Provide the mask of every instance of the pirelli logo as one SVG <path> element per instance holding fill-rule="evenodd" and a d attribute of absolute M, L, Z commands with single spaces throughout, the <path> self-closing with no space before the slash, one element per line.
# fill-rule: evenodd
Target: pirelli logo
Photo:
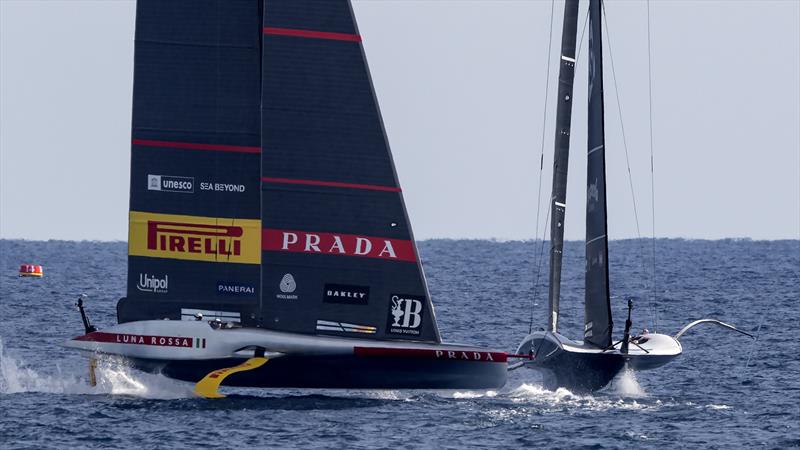
<path fill-rule="evenodd" d="M 130 211 L 129 243 L 129 255 L 176 259 L 216 262 L 251 264 L 260 264 L 261 256 L 261 220 L 249 219 L 221 218 L 160 214 Z"/>

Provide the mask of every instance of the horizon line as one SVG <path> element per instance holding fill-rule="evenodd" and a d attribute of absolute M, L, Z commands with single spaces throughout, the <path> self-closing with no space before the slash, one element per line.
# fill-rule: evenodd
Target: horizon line
<path fill-rule="evenodd" d="M 737 236 L 713 238 L 705 237 L 655 237 L 656 240 L 711 241 L 748 241 L 765 242 L 788 241 L 800 241 L 800 235 L 796 237 L 758 238 Z M 551 239 L 527 238 L 476 237 L 427 237 L 429 238 L 415 239 L 415 242 L 438 241 L 482 241 L 502 243 L 513 242 L 547 242 Z M 128 243 L 128 240 L 116 239 L 63 239 L 59 238 L 41 239 L 36 239 L 20 237 L 0 237 L 0 241 L 48 242 L 73 242 L 82 243 L 86 242 L 97 243 Z M 653 237 L 624 237 L 622 238 L 610 238 L 609 242 L 621 241 L 642 240 L 651 241 Z M 585 239 L 564 239 L 564 242 L 585 242 Z"/>

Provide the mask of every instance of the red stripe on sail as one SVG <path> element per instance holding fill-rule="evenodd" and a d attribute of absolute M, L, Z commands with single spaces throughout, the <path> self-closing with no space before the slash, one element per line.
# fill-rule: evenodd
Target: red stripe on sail
<path fill-rule="evenodd" d="M 464 361 L 487 362 L 503 363 L 507 362 L 507 354 L 502 352 L 496 352 L 475 350 L 431 349 L 386 348 L 372 347 L 354 347 L 354 355 L 360 357 L 385 357 L 408 358 L 431 359 L 446 361 Z"/>
<path fill-rule="evenodd" d="M 262 182 L 285 184 L 292 184 L 318 186 L 333 187 L 357 189 L 382 191 L 395 192 L 401 192 L 401 189 L 397 187 L 351 183 L 316 180 L 294 179 L 267 177 L 262 177 Z"/>
<path fill-rule="evenodd" d="M 417 261 L 413 243 L 409 240 L 395 239 L 380 237 L 320 232 L 268 229 L 262 229 L 262 250 L 270 251 L 300 253 L 348 256 L 412 262 Z"/>
<path fill-rule="evenodd" d="M 263 27 L 263 34 L 268 35 L 277 35 L 297 37 L 321 39 L 342 41 L 361 42 L 361 36 L 356 34 L 317 31 L 311 30 L 295 29 L 271 27 Z"/>
<path fill-rule="evenodd" d="M 261 147 L 236 146 L 230 145 L 196 143 L 169 141 L 133 139 L 131 144 L 136 145 L 152 147 L 161 147 L 194 150 L 219 151 L 246 153 L 252 153 L 261 154 Z"/>

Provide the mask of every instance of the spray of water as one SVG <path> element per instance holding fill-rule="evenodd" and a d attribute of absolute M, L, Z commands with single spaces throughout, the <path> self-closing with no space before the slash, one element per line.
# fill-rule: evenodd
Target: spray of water
<path fill-rule="evenodd" d="M 486 391 L 463 391 L 441 392 L 442 396 L 446 397 L 450 397 L 456 399 L 469 399 L 482 398 L 486 397 L 491 398 L 495 397 L 498 395 L 497 391 L 491 390 Z"/>
<path fill-rule="evenodd" d="M 31 367 L 22 359 L 13 355 L 5 348 L 2 338 L 0 338 L 0 395 L 33 392 L 59 394 L 108 395 L 125 395 L 156 399 L 166 399 L 185 398 L 193 396 L 191 385 L 169 379 L 159 375 L 148 374 L 136 371 L 125 365 L 122 361 L 114 359 L 99 360 L 96 372 L 97 378 L 97 387 L 89 386 L 86 375 L 78 376 L 74 374 L 64 373 L 58 365 L 54 366 L 55 373 L 44 373 Z M 88 360 L 86 366 L 88 374 Z"/>
<path fill-rule="evenodd" d="M 546 389 L 541 384 L 531 383 L 524 383 L 519 386 L 510 390 L 506 395 L 515 403 L 529 405 L 546 410 L 566 408 L 572 409 L 601 411 L 612 410 L 639 410 L 651 408 L 657 408 L 661 406 L 660 402 L 652 403 L 648 402 L 642 403 L 638 401 L 638 395 L 623 394 L 616 384 L 597 394 L 576 394 L 564 388 L 559 388 L 554 391 Z M 625 377 L 626 392 L 644 393 L 635 381 L 634 375 L 630 374 Z M 638 390 L 632 388 L 630 384 L 631 380 Z"/>
<path fill-rule="evenodd" d="M 624 369 L 620 373 L 612 382 L 610 387 L 611 391 L 623 397 L 642 398 L 647 396 L 647 394 L 638 382 L 635 371 L 630 368 L 626 365 Z"/>

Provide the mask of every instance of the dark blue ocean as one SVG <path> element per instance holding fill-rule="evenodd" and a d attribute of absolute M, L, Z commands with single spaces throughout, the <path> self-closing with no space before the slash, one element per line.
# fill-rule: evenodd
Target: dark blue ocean
<path fill-rule="evenodd" d="M 100 367 L 98 388 L 87 386 L 87 361 L 59 344 L 83 331 L 74 302 L 79 293 L 87 293 L 90 317 L 102 328 L 115 322 L 115 301 L 125 293 L 126 251 L 125 243 L 4 241 L 0 244 L 0 448 L 192 448 L 202 446 L 230 448 L 452 448 L 477 447 L 612 448 L 784 448 L 800 446 L 800 241 L 696 240 L 657 240 L 655 303 L 652 298 L 651 241 L 611 241 L 611 282 L 617 335 L 622 331 L 624 298 L 637 297 L 633 326 L 672 334 L 691 319 L 714 317 L 759 334 L 757 342 L 714 326 L 698 327 L 682 338 L 684 356 L 655 371 L 621 375 L 610 387 L 593 395 L 576 395 L 564 390 L 552 392 L 540 388 L 536 374 L 524 368 L 511 373 L 507 386 L 497 391 L 387 391 L 225 390 L 233 396 L 218 401 L 192 398 L 190 385 L 108 364 Z M 540 243 L 467 240 L 434 240 L 419 243 L 443 338 L 449 341 L 474 343 L 512 351 L 528 330 Z M 581 241 L 567 243 L 562 293 L 562 333 L 576 338 L 582 321 L 583 269 Z M 533 312 L 535 328 L 545 325 L 547 264 L 543 264 Z M 45 265 L 44 279 L 17 278 L 18 264 L 27 262 Z"/>

